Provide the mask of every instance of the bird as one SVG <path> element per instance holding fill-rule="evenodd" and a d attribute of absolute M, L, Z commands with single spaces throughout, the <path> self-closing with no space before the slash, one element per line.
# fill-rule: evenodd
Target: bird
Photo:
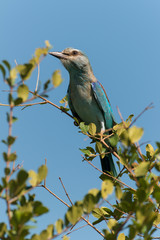
<path fill-rule="evenodd" d="M 96 129 L 97 133 L 103 132 L 108 129 L 112 129 L 115 124 L 115 122 L 110 102 L 108 97 L 102 84 L 98 81 L 94 75 L 90 62 L 86 54 L 80 50 L 70 47 L 65 49 L 61 52 L 49 52 L 49 54 L 59 59 L 63 65 L 69 73 L 70 79 L 67 93 L 68 97 L 68 101 L 69 107 L 74 117 L 76 117 L 80 122 L 84 122 L 86 124 L 94 123 L 96 125 Z M 101 161 L 102 171 L 111 173 L 112 171 L 113 176 L 117 176 L 117 172 L 114 164 L 111 152 L 106 149 L 106 153 L 104 157 L 100 157 Z"/>

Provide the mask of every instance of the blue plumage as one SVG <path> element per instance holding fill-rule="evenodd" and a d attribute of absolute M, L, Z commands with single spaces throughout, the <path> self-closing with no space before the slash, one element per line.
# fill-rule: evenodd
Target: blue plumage
<path fill-rule="evenodd" d="M 50 54 L 60 59 L 65 68 L 68 70 L 70 77 L 70 81 L 68 89 L 68 101 L 70 109 L 73 115 L 81 121 L 85 122 L 86 124 L 93 123 L 97 126 L 97 132 L 105 131 L 112 128 L 115 122 L 114 119 L 110 103 L 106 93 L 103 87 L 100 82 L 98 82 L 94 75 L 89 61 L 87 56 L 79 50 L 71 48 L 67 48 L 61 52 L 51 52 Z M 117 175 L 111 153 L 106 151 L 107 155 L 106 153 L 105 157 L 101 159 L 102 170 L 112 172 L 115 176 Z"/>

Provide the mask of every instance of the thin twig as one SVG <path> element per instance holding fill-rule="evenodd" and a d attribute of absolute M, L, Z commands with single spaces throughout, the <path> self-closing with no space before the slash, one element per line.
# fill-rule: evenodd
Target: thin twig
<path fill-rule="evenodd" d="M 38 72 L 36 85 L 35 92 L 37 92 L 39 82 L 40 70 L 40 65 L 38 63 L 37 67 L 38 65 Z"/>
<path fill-rule="evenodd" d="M 65 192 L 65 193 L 71 204 L 72 206 L 73 204 L 73 203 L 70 198 L 68 194 L 62 181 L 61 177 L 59 177 L 59 179 Z"/>
<path fill-rule="evenodd" d="M 76 231 L 85 227 L 89 225 L 87 224 L 84 225 L 71 231 L 66 234 L 67 235 L 68 235 L 74 232 L 75 231 Z"/>
<path fill-rule="evenodd" d="M 15 197 L 10 199 L 9 202 L 10 204 L 16 201 L 20 198 L 21 195 L 19 195 Z M 22 196 L 26 195 L 28 193 L 32 190 L 36 188 L 36 186 L 34 186 L 30 188 L 29 189 L 22 193 Z"/>
<path fill-rule="evenodd" d="M 133 120 L 129 127 L 131 127 L 143 113 L 148 110 L 153 108 L 153 102 L 151 102 L 138 116 Z"/>
<path fill-rule="evenodd" d="M 47 166 L 47 159 L 45 157 L 45 166 Z M 45 176 L 44 182 L 44 186 L 46 186 L 46 178 Z"/>
<path fill-rule="evenodd" d="M 45 186 L 43 185 L 40 186 L 46 189 L 46 190 L 61 202 L 69 208 L 70 206 L 55 194 Z M 104 238 L 104 234 L 103 234 L 92 224 L 86 219 L 82 216 L 80 217 L 91 227 L 97 232 Z"/>
<path fill-rule="evenodd" d="M 31 91 L 28 91 L 39 98 L 43 99 L 45 102 L 50 104 L 60 110 L 66 114 L 71 118 L 74 119 L 74 117 L 63 109 L 62 109 L 58 106 L 50 101 L 43 97 L 38 94 Z"/>
<path fill-rule="evenodd" d="M 131 215 L 129 213 L 126 219 L 120 226 L 116 232 L 115 235 L 116 239 L 117 239 L 118 233 L 122 230 L 124 226 L 128 221 L 131 217 Z"/>
<path fill-rule="evenodd" d="M 12 229 L 11 218 L 11 212 L 9 198 L 9 192 L 8 185 L 9 179 L 9 175 L 7 175 L 6 178 L 7 186 L 5 192 L 6 190 L 6 201 L 7 205 L 8 219 L 9 221 L 10 229 Z M 12 126 L 13 110 L 13 104 L 11 101 L 10 106 L 9 121 L 9 130 L 8 135 L 9 137 L 12 136 Z M 7 156 L 9 157 L 11 153 L 11 144 L 8 145 L 8 149 Z M 9 168 L 10 168 L 10 163 L 8 160 L 6 163 L 6 167 Z M 10 95 L 12 96 L 13 87 L 10 87 Z"/>
<path fill-rule="evenodd" d="M 137 178 L 134 173 L 131 169 L 129 169 L 131 168 L 126 165 L 124 165 L 126 168 L 130 173 L 133 177 L 137 185 L 138 186 L 139 186 L 139 182 L 138 182 Z M 117 107 L 118 113 L 120 117 L 125 128 L 126 130 L 127 128 L 127 127 L 125 123 L 121 113 L 118 107 L 117 105 Z M 135 146 L 138 152 L 142 158 L 143 161 L 143 157 L 139 148 L 138 149 L 135 143 L 133 145 Z"/>
<path fill-rule="evenodd" d="M 122 213 L 128 216 L 128 213 L 127 213 L 123 211 L 111 204 L 108 200 L 104 199 L 104 201 L 108 203 L 111 207 L 115 209 L 121 213 Z M 132 215 L 130 216 L 134 218 L 134 216 Z"/>
<path fill-rule="evenodd" d="M 15 106 L 17 107 L 21 106 L 20 107 L 30 106 L 42 104 L 46 104 L 46 101 L 44 101 L 42 102 L 33 103 L 27 104 L 20 104 Z M 0 103 L 0 106 L 11 106 L 8 104 L 4 104 Z"/>
<path fill-rule="evenodd" d="M 136 190 L 123 182 L 117 178 L 109 174 L 107 174 L 107 173 L 102 171 L 95 166 L 82 155 L 83 159 L 89 163 L 90 165 L 103 174 L 111 178 L 120 183 L 128 188 L 132 189 L 135 193 L 136 191 Z"/>

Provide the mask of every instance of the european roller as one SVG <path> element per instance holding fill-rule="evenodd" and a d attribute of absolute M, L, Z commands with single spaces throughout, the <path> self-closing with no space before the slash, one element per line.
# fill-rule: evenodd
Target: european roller
<path fill-rule="evenodd" d="M 104 131 L 113 127 L 115 122 L 114 119 L 111 107 L 110 102 L 104 89 L 102 85 L 96 78 L 93 73 L 88 57 L 81 51 L 76 49 L 71 48 L 67 48 L 60 52 L 50 52 L 50 56 L 51 55 L 59 59 L 67 70 L 70 76 L 70 80 L 68 88 L 68 103 L 71 111 L 74 117 L 86 124 L 94 123 L 97 129 L 97 133 L 104 132 Z M 116 170 L 114 164 L 111 153 L 106 149 L 105 157 L 101 158 L 101 163 L 103 172 L 109 171 L 107 172 L 112 172 L 114 176 L 117 176 Z"/>

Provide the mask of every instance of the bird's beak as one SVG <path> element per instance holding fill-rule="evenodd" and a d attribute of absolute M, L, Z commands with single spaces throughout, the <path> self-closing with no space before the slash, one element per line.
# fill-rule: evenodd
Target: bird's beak
<path fill-rule="evenodd" d="M 49 54 L 57 58 L 62 59 L 67 59 L 67 56 L 61 52 L 49 52 Z"/>

